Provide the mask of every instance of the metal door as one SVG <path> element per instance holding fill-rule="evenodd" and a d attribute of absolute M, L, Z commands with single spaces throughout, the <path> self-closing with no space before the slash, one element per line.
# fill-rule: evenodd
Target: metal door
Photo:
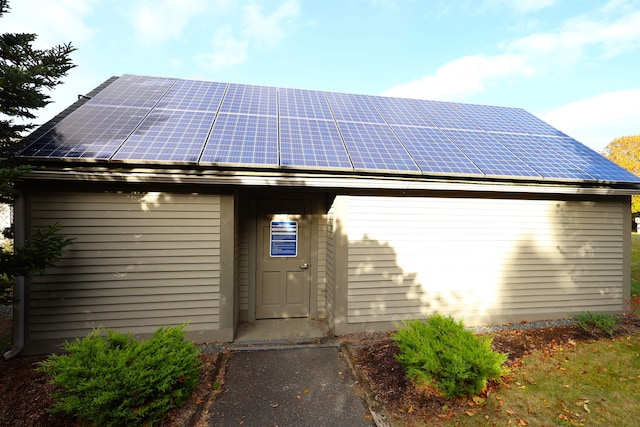
<path fill-rule="evenodd" d="M 256 319 L 299 317 L 309 317 L 311 268 L 310 261 L 310 202 L 302 200 L 271 200 L 258 202 L 256 294 Z"/>

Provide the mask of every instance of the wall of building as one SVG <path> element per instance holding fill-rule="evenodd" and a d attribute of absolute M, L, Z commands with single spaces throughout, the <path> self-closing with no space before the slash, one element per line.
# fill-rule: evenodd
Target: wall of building
<path fill-rule="evenodd" d="M 84 336 L 94 328 L 103 327 L 116 329 L 143 336 L 153 333 L 158 327 L 186 323 L 189 338 L 199 342 L 228 338 L 229 331 L 220 328 L 221 270 L 221 197 L 217 195 L 156 193 L 132 193 L 114 192 L 96 193 L 34 192 L 28 199 L 29 226 L 40 226 L 59 221 L 63 227 L 62 233 L 75 239 L 58 266 L 49 270 L 47 274 L 32 278 L 28 286 L 28 297 L 25 353 L 36 353 L 55 350 L 63 340 Z"/>
<path fill-rule="evenodd" d="M 404 319 L 424 318 L 434 313 L 450 314 L 470 325 L 561 318 L 581 311 L 622 312 L 625 297 L 629 292 L 629 201 L 628 197 L 590 200 L 557 200 L 496 198 L 340 196 L 334 204 L 343 206 L 339 211 L 338 219 L 348 243 L 345 254 L 336 254 L 336 258 L 348 256 L 348 264 L 335 280 L 345 279 L 348 284 L 335 304 L 347 304 L 346 320 L 335 325 L 338 333 L 378 329 L 383 330 Z"/>

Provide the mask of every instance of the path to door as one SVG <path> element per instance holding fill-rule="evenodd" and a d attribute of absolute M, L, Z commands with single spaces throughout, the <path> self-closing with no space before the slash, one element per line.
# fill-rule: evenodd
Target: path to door
<path fill-rule="evenodd" d="M 349 426 L 375 426 L 363 397 L 337 347 L 309 347 L 293 349 L 244 351 L 233 353 L 229 361 L 222 393 L 209 407 L 209 426 L 215 426 Z"/>

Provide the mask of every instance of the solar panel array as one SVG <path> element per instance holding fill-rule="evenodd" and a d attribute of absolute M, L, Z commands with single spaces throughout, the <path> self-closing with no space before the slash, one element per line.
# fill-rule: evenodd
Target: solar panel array
<path fill-rule="evenodd" d="M 34 140 L 20 154 L 23 158 L 40 159 L 164 164 L 194 164 L 211 168 L 265 168 L 396 174 L 412 176 L 487 177 L 532 180 L 639 183 L 639 178 L 522 109 L 259 86 L 141 76 L 124 75 Z"/>

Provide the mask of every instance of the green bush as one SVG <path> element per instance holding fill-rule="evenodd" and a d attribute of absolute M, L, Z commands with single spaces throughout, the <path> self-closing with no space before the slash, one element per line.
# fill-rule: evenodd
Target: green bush
<path fill-rule="evenodd" d="M 62 388 L 55 395 L 55 405 L 52 412 L 65 412 L 95 426 L 150 426 L 162 420 L 171 409 L 183 405 L 196 387 L 201 366 L 195 346 L 184 340 L 184 325 L 178 327 L 160 328 L 147 341 L 137 341 L 129 334 L 124 335 L 112 330 L 96 330 L 84 338 L 65 343 L 64 348 L 69 354 L 52 355 L 40 365 L 39 370 L 52 375 L 52 383 Z"/>
<path fill-rule="evenodd" d="M 590 327 L 594 327 L 603 331 L 612 337 L 614 329 L 618 321 L 616 317 L 608 313 L 586 312 L 577 314 L 576 318 L 577 324 L 582 328 L 586 330 Z"/>
<path fill-rule="evenodd" d="M 479 393 L 490 379 L 498 378 L 503 372 L 502 366 L 507 358 L 507 354 L 494 352 L 491 348 L 492 337 L 479 337 L 464 328 L 462 321 L 456 321 L 451 316 L 434 315 L 425 322 L 416 320 L 404 323 L 391 337 L 397 342 L 400 351 L 396 358 L 406 371 L 408 378 L 420 384 L 432 384 L 447 398 L 467 396 Z"/>

